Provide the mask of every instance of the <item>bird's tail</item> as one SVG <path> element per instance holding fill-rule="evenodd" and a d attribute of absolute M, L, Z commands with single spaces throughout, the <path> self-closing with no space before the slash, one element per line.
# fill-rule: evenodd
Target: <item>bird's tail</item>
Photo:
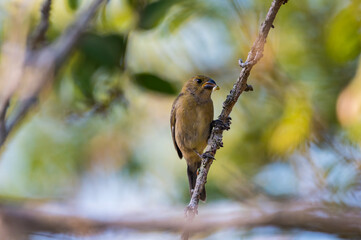
<path fill-rule="evenodd" d="M 189 181 L 190 194 L 192 195 L 193 189 L 195 188 L 197 176 L 197 171 L 199 167 L 200 166 L 194 166 L 188 165 L 187 168 L 188 181 Z M 206 199 L 206 194 L 205 185 L 201 193 L 200 194 L 200 200 L 205 201 Z"/>

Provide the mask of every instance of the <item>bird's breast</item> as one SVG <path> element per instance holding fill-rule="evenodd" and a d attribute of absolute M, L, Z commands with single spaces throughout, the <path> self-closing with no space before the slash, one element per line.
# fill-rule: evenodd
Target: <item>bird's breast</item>
<path fill-rule="evenodd" d="M 186 102 L 183 104 L 184 106 L 179 107 L 177 112 L 176 131 L 176 139 L 182 152 L 187 151 L 192 151 L 194 148 L 198 151 L 203 152 L 204 147 L 206 146 L 210 131 L 210 125 L 213 118 L 213 104 L 211 101 L 203 104 L 199 104 L 190 102 Z"/>

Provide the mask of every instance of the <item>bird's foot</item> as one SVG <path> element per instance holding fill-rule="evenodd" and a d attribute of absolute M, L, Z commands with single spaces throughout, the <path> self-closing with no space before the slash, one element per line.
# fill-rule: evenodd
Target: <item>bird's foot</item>
<path fill-rule="evenodd" d="M 246 87 L 244 91 L 248 92 L 249 91 L 253 91 L 253 86 L 251 85 L 246 84 Z"/>
<path fill-rule="evenodd" d="M 208 152 L 206 152 L 202 154 L 201 157 L 203 159 L 210 159 L 215 160 L 214 156 L 210 153 Z"/>
<path fill-rule="evenodd" d="M 230 128 L 231 121 L 231 117 L 227 117 L 225 122 L 221 121 L 223 120 L 216 119 L 218 120 L 213 120 L 212 122 L 212 126 L 213 128 L 216 127 L 219 129 L 224 130 L 229 130 Z"/>

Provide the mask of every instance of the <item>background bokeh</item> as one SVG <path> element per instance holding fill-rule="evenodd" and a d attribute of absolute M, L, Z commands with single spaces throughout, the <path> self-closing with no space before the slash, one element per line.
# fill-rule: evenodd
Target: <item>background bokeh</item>
<path fill-rule="evenodd" d="M 171 105 L 186 80 L 199 73 L 212 77 L 222 89 L 212 96 L 215 107 L 215 118 L 220 113 L 223 102 L 239 75 L 238 58 L 245 59 L 257 35 L 260 24 L 264 19 L 271 1 L 257 0 L 110 0 L 98 13 L 93 23 L 56 76 L 55 81 L 41 93 L 39 103 L 10 136 L 1 150 L 0 165 L 0 197 L 6 201 L 24 199 L 65 203 L 83 215 L 109 217 L 138 210 L 185 206 L 189 198 L 185 161 L 178 158 L 171 139 L 169 120 Z M 252 70 L 249 81 L 255 91 L 242 94 L 231 115 L 232 121 L 231 130 L 224 133 L 224 147 L 218 151 L 207 182 L 208 200 L 201 207 L 220 207 L 239 206 L 252 199 L 266 198 L 279 200 L 290 199 L 303 199 L 313 202 L 331 202 L 360 207 L 361 129 L 361 66 L 359 59 L 361 48 L 361 0 L 312 0 L 302 1 L 290 0 L 280 11 L 268 37 L 263 58 Z M 283 231 L 273 228 L 259 228 L 248 230 L 229 230 L 197 237 L 211 239 L 259 239 L 266 236 L 278 239 L 337 239 L 331 235 L 298 231 Z M 70 0 L 53 0 L 47 42 L 54 42 L 90 1 Z M 178 239 L 178 235 L 167 233 L 143 233 L 126 231 L 93 236 L 88 239 Z M 15 0 L 2 0 L 0 11 L 0 43 L 11 30 L 7 28 L 7 20 L 14 11 Z M 26 11 L 30 32 L 39 22 L 41 1 L 28 1 Z M 62 235 L 48 236 L 33 234 L 30 239 L 79 239 Z"/>

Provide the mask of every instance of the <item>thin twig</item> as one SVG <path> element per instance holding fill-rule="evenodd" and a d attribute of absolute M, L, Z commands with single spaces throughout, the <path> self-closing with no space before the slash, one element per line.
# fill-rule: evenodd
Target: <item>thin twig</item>
<path fill-rule="evenodd" d="M 220 121 L 229 126 L 229 116 L 242 91 L 252 90 L 247 84 L 247 80 L 253 67 L 260 59 L 263 55 L 263 51 L 267 36 L 272 26 L 277 13 L 281 6 L 286 1 L 282 0 L 273 0 L 272 4 L 268 12 L 265 20 L 261 25 L 259 34 L 249 53 L 245 63 L 241 62 L 240 66 L 242 67 L 240 76 L 234 85 L 233 88 L 223 104 L 223 109 L 218 119 Z M 217 124 L 213 129 L 206 148 L 205 153 L 202 158 L 202 164 L 191 199 L 186 209 L 186 214 L 190 222 L 197 213 L 200 192 L 204 187 L 207 180 L 207 176 L 217 150 L 218 149 L 223 146 L 222 139 L 224 130 L 229 130 Z"/>

